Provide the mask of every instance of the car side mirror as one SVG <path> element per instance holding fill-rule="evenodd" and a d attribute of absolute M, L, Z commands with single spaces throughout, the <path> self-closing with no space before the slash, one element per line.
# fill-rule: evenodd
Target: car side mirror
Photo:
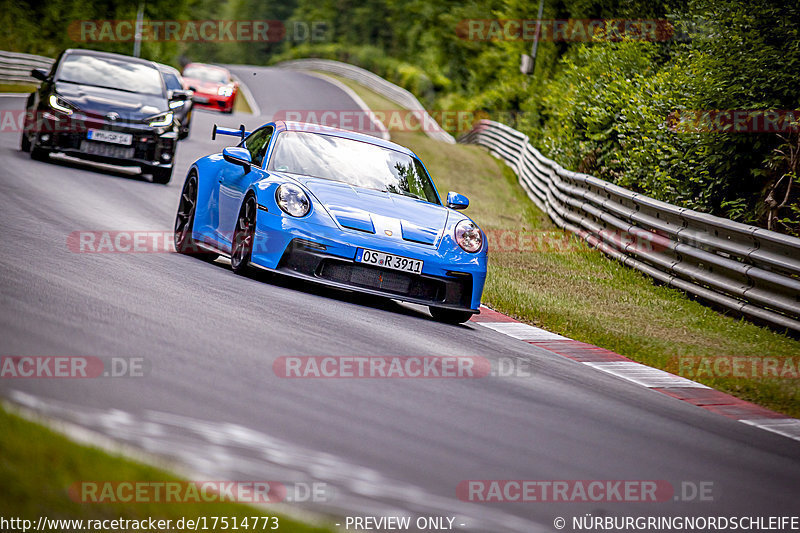
<path fill-rule="evenodd" d="M 45 70 L 36 68 L 31 70 L 31 76 L 36 79 L 42 81 L 46 81 L 48 78 L 48 72 Z"/>
<path fill-rule="evenodd" d="M 179 90 L 175 90 L 171 92 L 169 99 L 172 101 L 186 101 L 190 99 L 190 95 L 187 91 Z"/>
<path fill-rule="evenodd" d="M 465 196 L 461 194 L 450 191 L 447 196 L 447 207 L 456 210 L 461 210 L 466 209 L 469 205 L 469 199 Z"/>
<path fill-rule="evenodd" d="M 246 148 L 238 147 L 225 147 L 222 152 L 224 160 L 230 163 L 242 166 L 247 171 L 249 171 L 252 163 L 250 152 Z"/>

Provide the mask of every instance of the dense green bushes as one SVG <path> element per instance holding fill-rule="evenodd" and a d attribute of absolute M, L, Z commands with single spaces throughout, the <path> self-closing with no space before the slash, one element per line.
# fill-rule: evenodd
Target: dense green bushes
<path fill-rule="evenodd" d="M 458 37 L 455 30 L 461 20 L 472 18 L 510 19 L 535 18 L 536 2 L 438 3 L 373 1 L 369 16 L 363 19 L 342 0 L 300 0 L 296 14 L 310 18 L 327 17 L 335 29 L 330 36 L 336 43 L 289 48 L 280 58 L 312 56 L 350 61 L 395 81 L 420 96 L 425 104 L 442 109 L 479 111 L 522 129 L 543 151 L 563 164 L 675 204 L 796 234 L 800 228 L 798 165 L 798 134 L 673 131 L 669 118 L 687 111 L 800 109 L 800 39 L 796 22 L 800 17 L 800 4 L 775 0 L 694 0 L 689 3 L 585 0 L 564 4 L 548 0 L 543 18 L 622 18 L 670 20 L 674 34 L 662 42 L 540 43 L 534 77 L 519 73 L 519 55 L 529 51 L 529 41 L 469 41 Z M 391 23 L 369 31 L 369 20 L 385 20 Z"/>
<path fill-rule="evenodd" d="M 533 76 L 519 73 L 520 54 L 529 53 L 531 43 L 519 40 L 472 41 L 456 31 L 468 19 L 536 19 L 538 2 L 515 0 L 289 0 L 279 3 L 256 0 L 147 0 L 146 15 L 149 19 L 186 18 L 200 19 L 281 20 L 288 24 L 322 24 L 327 28 L 322 39 L 277 42 L 191 43 L 144 43 L 143 56 L 175 64 L 181 58 L 221 62 L 267 64 L 283 59 L 313 56 L 347 61 L 368 69 L 414 92 L 429 108 L 481 112 L 523 130 L 547 154 L 569 168 L 578 169 L 672 203 L 795 234 L 800 233 L 800 134 L 738 133 L 671 130 L 669 120 L 689 110 L 800 110 L 800 2 L 789 0 L 545 0 L 544 19 L 656 19 L 669 21 L 675 31 L 672 38 L 655 42 L 541 42 Z M 137 2 L 55 0 L 45 3 L 1 1 L 0 20 L 10 31 L 0 38 L 0 48 L 52 55 L 61 48 L 81 44 L 68 41 L 65 29 L 73 19 L 133 19 Z M 113 43 L 94 46 L 129 53 L 131 43 Z"/>

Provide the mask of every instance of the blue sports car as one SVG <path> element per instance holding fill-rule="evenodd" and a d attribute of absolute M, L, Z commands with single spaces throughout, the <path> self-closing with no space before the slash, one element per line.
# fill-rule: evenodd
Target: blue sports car
<path fill-rule="evenodd" d="M 266 124 L 252 132 L 214 127 L 212 138 L 219 134 L 240 137 L 239 144 L 193 162 L 184 184 L 175 223 L 175 248 L 180 252 L 207 258 L 228 255 L 233 271 L 241 274 L 251 267 L 272 271 L 335 287 L 428 306 L 433 317 L 447 323 L 462 323 L 478 312 L 487 270 L 487 244 L 484 234 L 470 218 L 459 212 L 470 204 L 466 197 L 451 191 L 443 202 L 424 165 L 413 152 L 396 144 L 367 135 L 310 124 L 280 121 Z"/>

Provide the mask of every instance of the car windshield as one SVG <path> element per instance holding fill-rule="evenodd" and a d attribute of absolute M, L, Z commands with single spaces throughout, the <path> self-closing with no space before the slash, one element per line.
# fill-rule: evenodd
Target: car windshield
<path fill-rule="evenodd" d="M 146 64 L 119 59 L 99 56 L 79 54 L 69 54 L 61 62 L 58 77 L 58 81 L 102 87 L 136 93 L 156 95 L 163 95 L 163 90 L 161 77 L 157 69 Z"/>
<path fill-rule="evenodd" d="M 224 70 L 202 67 L 194 67 L 190 66 L 185 69 L 183 73 L 183 77 L 204 81 L 224 84 L 228 82 L 228 77 Z"/>
<path fill-rule="evenodd" d="M 406 154 L 365 142 L 317 133 L 289 131 L 280 135 L 269 166 L 270 170 L 286 172 L 343 182 L 358 187 L 379 190 L 411 197 L 433 203 L 439 204 L 433 183 L 419 160 Z"/>

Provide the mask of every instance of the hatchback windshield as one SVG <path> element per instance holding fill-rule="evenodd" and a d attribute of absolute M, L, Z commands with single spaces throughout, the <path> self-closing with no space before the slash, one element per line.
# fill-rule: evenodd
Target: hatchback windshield
<path fill-rule="evenodd" d="M 58 77 L 58 81 L 102 87 L 130 92 L 155 95 L 163 95 L 163 89 L 161 77 L 157 69 L 142 63 L 127 61 L 122 59 L 80 54 L 69 54 L 62 60 Z"/>
<path fill-rule="evenodd" d="M 225 71 L 219 69 L 203 67 L 196 67 L 189 66 L 184 70 L 183 75 L 184 77 L 209 82 L 224 84 L 228 83 L 228 77 Z"/>
<path fill-rule="evenodd" d="M 268 169 L 344 182 L 353 186 L 384 191 L 408 196 L 429 202 L 439 204 L 432 181 L 419 160 L 403 153 L 368 143 L 324 134 L 292 131 L 281 133 Z"/>

